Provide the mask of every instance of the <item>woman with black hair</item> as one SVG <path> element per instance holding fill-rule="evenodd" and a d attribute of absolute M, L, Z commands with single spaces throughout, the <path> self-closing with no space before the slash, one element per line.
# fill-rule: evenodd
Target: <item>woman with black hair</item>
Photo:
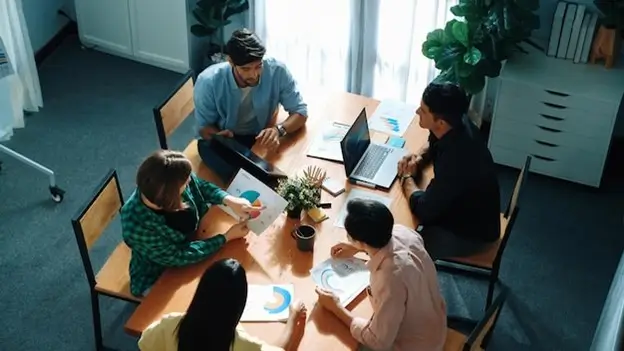
<path fill-rule="evenodd" d="M 244 268 L 234 259 L 224 259 L 216 262 L 206 270 L 201 278 L 194 296 L 186 313 L 171 313 L 149 326 L 143 333 L 139 342 L 140 351 L 272 351 L 289 350 L 295 346 L 293 336 L 298 325 L 304 324 L 307 312 L 305 306 L 300 302 L 291 306 L 291 313 L 286 325 L 286 330 L 274 347 L 264 342 L 247 334 L 239 324 L 247 299 L 248 285 Z"/>

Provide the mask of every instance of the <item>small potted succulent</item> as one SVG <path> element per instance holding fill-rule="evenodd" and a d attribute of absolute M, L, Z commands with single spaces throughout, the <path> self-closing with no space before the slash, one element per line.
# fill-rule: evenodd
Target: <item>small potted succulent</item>
<path fill-rule="evenodd" d="M 320 187 L 325 177 L 325 172 L 316 167 L 308 167 L 304 172 L 304 176 L 298 176 L 286 179 L 280 181 L 277 188 L 277 193 L 285 199 L 288 203 L 286 210 L 288 218 L 299 219 L 302 211 L 307 211 L 318 206 L 320 199 Z"/>

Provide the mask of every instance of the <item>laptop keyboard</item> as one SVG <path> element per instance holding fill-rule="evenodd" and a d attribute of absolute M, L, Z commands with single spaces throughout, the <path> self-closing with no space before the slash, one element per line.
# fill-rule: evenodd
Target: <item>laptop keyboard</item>
<path fill-rule="evenodd" d="M 371 144 L 368 149 L 362 161 L 356 169 L 353 175 L 356 176 L 371 179 L 373 179 L 376 174 L 381 167 L 385 159 L 389 153 L 391 149 L 375 144 Z"/>

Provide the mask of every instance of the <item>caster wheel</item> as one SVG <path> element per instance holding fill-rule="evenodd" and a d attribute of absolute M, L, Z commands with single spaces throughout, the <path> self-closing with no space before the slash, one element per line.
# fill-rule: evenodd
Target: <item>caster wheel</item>
<path fill-rule="evenodd" d="M 50 187 L 50 191 L 52 199 L 55 203 L 59 203 L 63 201 L 65 192 L 61 189 L 55 186 L 54 187 Z"/>

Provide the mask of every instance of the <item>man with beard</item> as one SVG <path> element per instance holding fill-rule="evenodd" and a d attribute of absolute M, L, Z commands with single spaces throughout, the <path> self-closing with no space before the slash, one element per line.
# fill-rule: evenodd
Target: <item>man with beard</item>
<path fill-rule="evenodd" d="M 281 138 L 296 131 L 305 124 L 307 117 L 307 106 L 304 102 L 292 75 L 283 63 L 273 58 L 265 58 L 266 49 L 256 34 L 247 29 L 239 29 L 234 32 L 224 48 L 228 61 L 207 67 L 197 78 L 194 91 L 195 117 L 198 123 L 198 132 L 200 139 L 198 143 L 199 153 L 203 161 L 222 176 L 227 163 L 220 159 L 210 148 L 210 140 L 215 134 L 234 138 L 240 143 L 250 148 L 256 143 L 271 149 L 278 148 Z M 290 115 L 283 123 L 276 124 L 276 114 L 279 103 Z"/>

